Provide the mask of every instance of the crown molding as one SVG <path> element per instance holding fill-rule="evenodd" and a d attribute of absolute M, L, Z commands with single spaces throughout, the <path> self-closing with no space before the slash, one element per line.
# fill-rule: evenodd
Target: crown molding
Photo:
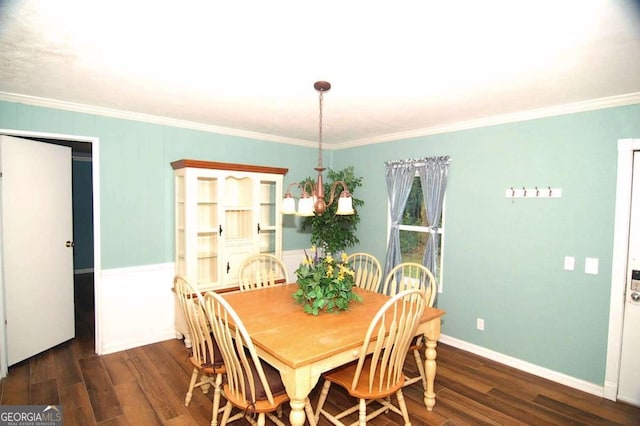
<path fill-rule="evenodd" d="M 554 106 L 550 107 L 528 110 L 514 113 L 485 117 L 478 119 L 451 123 L 443 125 L 384 135 L 334 144 L 334 149 L 342 149 L 419 137 L 427 136 L 471 129 L 531 120 L 548 117 L 629 105 L 640 104 L 640 92 L 636 92 L 622 95 Z"/>
<path fill-rule="evenodd" d="M 217 126 L 177 119 L 167 117 L 88 105 L 52 99 L 0 91 L 0 101 L 4 101 L 25 104 L 33 106 L 45 107 L 69 111 L 104 116 L 114 118 L 137 121 L 201 131 L 220 134 L 274 142 L 307 147 L 317 147 L 317 141 L 309 141 L 237 129 Z"/>
<path fill-rule="evenodd" d="M 507 114 L 493 116 L 408 131 L 388 134 L 375 137 L 336 143 L 322 147 L 328 150 L 337 150 L 413 138 L 510 123 L 581 112 L 636 104 L 640 104 L 640 92 L 627 94 L 530 110 Z M 151 123 L 240 137 L 313 148 L 317 147 L 317 141 L 310 141 L 211 125 L 166 117 L 88 105 L 0 91 L 0 101 L 4 101 L 90 114 Z"/>

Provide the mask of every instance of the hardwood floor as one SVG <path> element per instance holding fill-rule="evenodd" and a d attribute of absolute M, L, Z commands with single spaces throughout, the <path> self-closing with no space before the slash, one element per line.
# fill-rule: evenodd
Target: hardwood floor
<path fill-rule="evenodd" d="M 210 420 L 212 391 L 207 396 L 196 390 L 189 408 L 184 406 L 184 399 L 191 370 L 183 342 L 174 339 L 103 356 L 94 355 L 92 308 L 85 305 L 76 310 L 78 337 L 11 367 L 8 376 L 0 382 L 0 404 L 5 405 L 40 404 L 62 405 L 65 426 L 72 425 L 208 425 Z M 414 426 L 431 425 L 640 425 L 640 408 L 599 398 L 519 371 L 444 344 L 438 344 L 437 398 L 434 412 L 424 410 L 420 383 L 405 389 L 405 397 Z M 351 403 L 345 393 L 333 388 L 326 407 L 339 409 Z M 368 423 L 379 426 L 401 424 L 401 416 L 389 412 Z M 315 407 L 319 390 L 318 384 L 311 395 L 311 402 Z M 407 357 L 406 369 L 415 372 L 415 362 Z M 282 419 L 288 420 L 288 406 Z M 329 425 L 323 418 L 319 425 Z"/>

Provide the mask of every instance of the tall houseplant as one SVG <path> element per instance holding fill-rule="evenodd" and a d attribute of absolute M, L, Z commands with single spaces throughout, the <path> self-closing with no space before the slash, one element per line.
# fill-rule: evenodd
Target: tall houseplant
<path fill-rule="evenodd" d="M 327 180 L 324 184 L 325 194 L 329 194 L 332 184 L 337 181 L 344 181 L 347 186 L 352 197 L 355 214 L 351 215 L 336 215 L 337 202 L 342 186 L 338 185 L 336 189 L 336 198 L 322 215 L 305 217 L 302 223 L 302 230 L 311 229 L 311 243 L 327 253 L 337 254 L 349 247 L 353 247 L 359 240 L 356 235 L 357 225 L 361 220 L 357 209 L 365 203 L 355 195 L 356 189 L 362 186 L 362 178 L 354 176 L 354 166 L 349 166 L 344 169 L 336 171 L 331 169 L 327 169 Z M 315 182 L 309 176 L 304 182 Z"/>

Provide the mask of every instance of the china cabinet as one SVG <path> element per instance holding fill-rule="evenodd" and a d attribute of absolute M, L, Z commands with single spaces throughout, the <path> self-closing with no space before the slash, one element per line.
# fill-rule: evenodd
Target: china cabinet
<path fill-rule="evenodd" d="M 236 289 L 238 285 L 238 267 L 245 257 L 262 252 L 281 257 L 282 251 L 281 200 L 283 177 L 289 169 L 184 159 L 170 163 L 174 170 L 175 188 L 175 262 L 176 274 L 184 276 L 203 293 L 207 291 L 226 291 Z M 180 315 L 176 311 L 176 325 L 179 336 L 185 333 L 181 323 Z"/>

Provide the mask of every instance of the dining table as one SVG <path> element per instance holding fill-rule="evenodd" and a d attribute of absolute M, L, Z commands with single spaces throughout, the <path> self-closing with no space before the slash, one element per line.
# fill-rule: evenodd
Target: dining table
<path fill-rule="evenodd" d="M 291 425 L 299 426 L 305 423 L 305 403 L 311 391 L 317 383 L 322 373 L 356 360 L 363 345 L 366 332 L 374 315 L 389 299 L 387 295 L 358 288 L 352 290 L 363 299 L 359 301 L 352 301 L 346 311 L 320 312 L 318 316 L 303 312 L 303 307 L 292 298 L 298 286 L 294 283 L 273 286 L 254 290 L 224 293 L 223 296 L 239 316 L 251 337 L 259 357 L 279 370 L 289 398 L 291 408 L 289 418 Z M 421 319 L 417 333 L 425 335 L 425 368 L 427 379 L 427 387 L 424 394 L 424 403 L 427 410 L 431 411 L 435 404 L 434 382 L 436 371 L 436 345 L 440 335 L 441 318 L 446 312 L 440 309 L 427 307 Z"/>

